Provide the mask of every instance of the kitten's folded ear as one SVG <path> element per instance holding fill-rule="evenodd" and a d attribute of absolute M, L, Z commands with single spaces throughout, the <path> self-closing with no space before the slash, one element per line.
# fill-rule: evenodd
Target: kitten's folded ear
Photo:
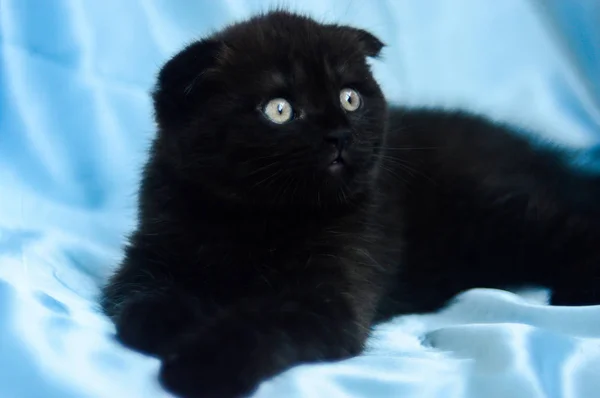
<path fill-rule="evenodd" d="M 206 39 L 192 43 L 175 55 L 163 66 L 158 75 L 156 86 L 152 94 L 156 120 L 161 128 L 175 128 L 184 124 L 188 121 L 191 114 L 199 105 L 198 100 L 202 98 L 199 94 L 199 86 L 207 70 L 215 66 L 217 57 L 222 45 L 218 40 Z"/>
<path fill-rule="evenodd" d="M 366 56 L 375 58 L 379 56 L 381 51 L 385 45 L 381 40 L 369 32 L 365 30 L 355 28 L 354 31 L 358 38 L 358 42 L 363 46 L 363 51 L 365 52 Z"/>
<path fill-rule="evenodd" d="M 360 45 L 361 49 L 365 56 L 370 57 L 377 58 L 385 45 L 381 40 L 369 32 L 365 30 L 348 26 L 335 26 L 335 28 L 340 30 L 352 40 Z"/>

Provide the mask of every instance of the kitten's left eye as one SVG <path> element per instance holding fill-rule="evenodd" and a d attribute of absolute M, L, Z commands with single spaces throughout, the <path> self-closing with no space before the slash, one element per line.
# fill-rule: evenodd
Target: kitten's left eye
<path fill-rule="evenodd" d="M 340 91 L 340 101 L 343 108 L 347 111 L 351 112 L 355 111 L 360 107 L 361 103 L 361 99 L 359 94 L 354 90 L 349 88 L 345 88 Z"/>
<path fill-rule="evenodd" d="M 278 124 L 282 124 L 287 122 L 291 120 L 294 116 L 293 109 L 290 103 L 286 100 L 282 98 L 276 98 L 269 101 L 263 109 L 263 113 L 273 122 Z"/>

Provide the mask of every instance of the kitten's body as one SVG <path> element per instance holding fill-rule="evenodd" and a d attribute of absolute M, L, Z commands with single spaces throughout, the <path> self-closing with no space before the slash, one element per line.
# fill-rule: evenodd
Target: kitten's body
<path fill-rule="evenodd" d="M 555 289 L 554 303 L 584 304 L 600 301 L 593 283 L 598 276 L 599 250 L 594 243 L 600 235 L 593 200 L 567 196 L 566 191 L 598 194 L 598 178 L 577 175 L 558 162 L 559 156 L 536 150 L 504 128 L 470 115 L 392 109 L 388 129 L 385 101 L 364 60 L 378 54 L 382 44 L 369 33 L 347 27 L 327 26 L 285 13 L 273 13 L 233 27 L 187 48 L 164 67 L 154 99 L 159 127 L 140 192 L 140 222 L 126 250 L 125 261 L 105 290 L 103 309 L 115 320 L 119 338 L 128 346 L 163 358 L 161 377 L 167 387 L 185 396 L 234 396 L 251 391 L 262 380 L 299 363 L 341 359 L 360 353 L 373 323 L 401 313 L 434 310 L 462 290 L 472 287 L 543 283 Z M 298 117 L 278 126 L 262 117 L 260 104 L 274 97 L 285 97 L 298 109 Z M 362 107 L 345 111 L 339 106 L 343 87 L 353 87 L 362 97 Z M 335 146 L 344 150 L 342 167 L 329 163 Z"/>
<path fill-rule="evenodd" d="M 437 309 L 458 293 L 470 288 L 483 287 L 503 288 L 536 285 L 552 288 L 551 303 L 557 305 L 579 305 L 600 303 L 600 287 L 597 283 L 600 271 L 600 177 L 575 170 L 569 163 L 570 151 L 535 142 L 532 137 L 521 136 L 508 126 L 494 123 L 485 118 L 461 112 L 395 109 L 391 113 L 384 164 L 398 176 L 394 183 L 387 174 L 379 184 L 391 187 L 386 197 L 387 206 L 403 208 L 402 218 L 391 220 L 392 228 L 401 224 L 403 246 L 397 283 L 382 305 L 382 317 L 407 312 L 423 312 Z"/>

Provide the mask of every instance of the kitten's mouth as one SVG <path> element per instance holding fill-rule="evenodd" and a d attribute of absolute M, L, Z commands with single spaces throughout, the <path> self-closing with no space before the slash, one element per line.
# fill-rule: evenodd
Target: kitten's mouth
<path fill-rule="evenodd" d="M 341 172 L 342 169 L 346 166 L 346 162 L 341 152 L 336 152 L 338 153 L 334 154 L 332 158 L 333 158 L 328 167 L 328 170 L 332 173 L 336 174 Z"/>

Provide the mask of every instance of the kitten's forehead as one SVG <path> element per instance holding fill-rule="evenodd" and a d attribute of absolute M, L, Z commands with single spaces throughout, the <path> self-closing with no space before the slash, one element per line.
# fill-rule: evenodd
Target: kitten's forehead
<path fill-rule="evenodd" d="M 238 65 L 242 62 L 249 65 L 270 62 L 282 65 L 293 62 L 296 66 L 305 66 L 313 69 L 316 63 L 321 63 L 320 67 L 333 68 L 342 74 L 351 64 L 364 64 L 364 56 L 358 43 L 349 36 L 341 34 L 339 30 L 334 29 L 329 25 L 321 24 L 309 18 L 292 14 L 276 12 L 252 19 L 246 22 L 231 26 L 220 34 L 220 38 L 225 44 L 220 60 L 223 64 L 234 63 Z M 303 70 L 296 70 L 298 74 Z"/>

